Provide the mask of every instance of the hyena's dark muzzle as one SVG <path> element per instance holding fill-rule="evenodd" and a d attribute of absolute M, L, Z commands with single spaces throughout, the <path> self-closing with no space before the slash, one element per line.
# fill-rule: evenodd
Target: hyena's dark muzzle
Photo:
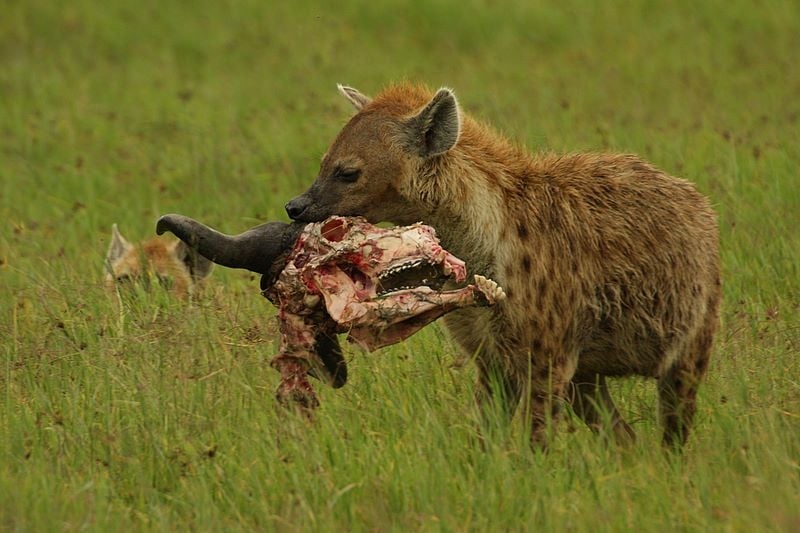
<path fill-rule="evenodd" d="M 311 206 L 312 202 L 308 193 L 304 193 L 287 202 L 285 205 L 285 209 L 288 215 L 292 220 L 301 221 L 307 221 L 301 218 L 309 208 Z"/>
<path fill-rule="evenodd" d="M 331 206 L 318 201 L 315 198 L 309 191 L 294 198 L 285 205 L 286 212 L 293 221 L 307 223 L 316 222 L 320 222 L 336 214 L 340 214 L 337 210 Z M 348 213 L 341 213 L 346 216 Z"/>
<path fill-rule="evenodd" d="M 320 222 L 334 215 L 349 215 L 352 213 L 345 213 L 341 205 L 342 191 L 337 190 L 336 184 L 326 183 L 320 184 L 318 180 L 305 192 L 289 201 L 285 206 L 285 210 L 290 218 L 297 222 Z"/>

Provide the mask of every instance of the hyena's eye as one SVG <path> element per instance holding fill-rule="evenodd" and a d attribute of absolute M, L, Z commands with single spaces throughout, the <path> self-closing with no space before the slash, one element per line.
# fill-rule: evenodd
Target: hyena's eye
<path fill-rule="evenodd" d="M 125 284 L 127 283 L 131 283 L 133 280 L 132 276 L 128 274 L 123 274 L 116 276 L 116 278 L 115 279 L 117 283 L 121 283 Z"/>
<path fill-rule="evenodd" d="M 357 181 L 361 173 L 361 169 L 351 168 L 345 168 L 341 169 L 337 169 L 333 177 L 339 181 L 350 183 Z"/>

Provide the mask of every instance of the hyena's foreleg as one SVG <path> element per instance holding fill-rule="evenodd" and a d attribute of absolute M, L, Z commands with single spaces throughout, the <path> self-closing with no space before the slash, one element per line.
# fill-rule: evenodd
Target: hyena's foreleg
<path fill-rule="evenodd" d="M 625 422 L 613 401 L 604 376 L 594 374 L 586 375 L 576 374 L 572 380 L 571 394 L 569 399 L 576 414 L 596 433 L 600 432 L 607 423 L 610 428 L 617 444 L 627 444 L 635 441 L 635 434 L 632 428 Z"/>
<path fill-rule="evenodd" d="M 476 361 L 478 377 L 475 389 L 475 399 L 481 415 L 483 424 L 490 422 L 492 418 L 498 416 L 503 423 L 509 422 L 514 413 L 519 402 L 521 391 L 520 383 L 500 343 L 504 337 L 493 330 L 493 323 L 498 319 L 495 311 L 484 308 L 468 308 L 455 311 L 444 317 L 444 321 L 466 358 Z"/>
<path fill-rule="evenodd" d="M 549 349 L 545 348 L 541 350 L 537 350 L 531 353 L 529 366 L 524 408 L 530 425 L 530 436 L 531 446 L 535 449 L 543 449 L 547 447 L 548 430 L 555 425 L 563 405 L 568 399 L 570 383 L 576 368 L 579 353 L 565 350 L 563 348 Z"/>
<path fill-rule="evenodd" d="M 519 403 L 522 392 L 522 387 L 517 377 L 503 360 L 503 356 L 494 349 L 489 350 L 485 349 L 477 357 L 478 377 L 475 393 L 475 399 L 485 423 L 491 416 L 499 416 L 499 421 L 504 424 L 510 422 Z"/>
<path fill-rule="evenodd" d="M 524 386 L 524 381 L 520 381 L 509 354 L 516 353 L 502 342 L 509 336 L 495 330 L 498 323 L 502 324 L 502 319 L 496 309 L 478 308 L 473 307 L 455 311 L 443 318 L 448 329 L 459 345 L 464 357 L 475 362 L 478 374 L 474 392 L 474 399 L 478 413 L 476 432 L 477 444 L 486 450 L 488 435 L 492 434 L 492 428 L 508 428 L 520 401 Z"/>

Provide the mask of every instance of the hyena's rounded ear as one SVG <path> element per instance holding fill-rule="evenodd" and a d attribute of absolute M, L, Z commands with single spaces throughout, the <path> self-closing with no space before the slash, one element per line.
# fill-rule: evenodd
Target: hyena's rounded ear
<path fill-rule="evenodd" d="M 373 100 L 372 99 L 353 88 L 339 84 L 337 84 L 337 88 L 342 95 L 354 106 L 357 111 L 359 111 Z"/>
<path fill-rule="evenodd" d="M 107 253 L 106 260 L 110 263 L 114 263 L 133 247 L 121 234 L 116 223 L 112 224 L 112 238 Z"/>
<path fill-rule="evenodd" d="M 426 158 L 445 153 L 456 145 L 461 131 L 461 117 L 456 97 L 450 89 L 443 88 L 438 90 L 429 103 L 416 115 L 406 121 L 405 135 L 407 135 L 407 145 L 413 150 L 417 151 L 421 157 Z"/>
<path fill-rule="evenodd" d="M 185 242 L 179 240 L 174 243 L 173 252 L 176 258 L 184 263 L 192 278 L 196 281 L 203 279 L 209 275 L 213 269 L 214 263 L 200 254 L 195 250 L 188 246 Z"/>

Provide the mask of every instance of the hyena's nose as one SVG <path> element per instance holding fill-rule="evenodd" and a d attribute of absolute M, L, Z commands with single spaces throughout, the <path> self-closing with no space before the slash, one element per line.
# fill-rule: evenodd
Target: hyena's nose
<path fill-rule="evenodd" d="M 296 220 L 301 216 L 308 206 L 310 204 L 303 194 L 289 201 L 285 206 L 285 209 L 288 215 L 291 219 Z"/>

